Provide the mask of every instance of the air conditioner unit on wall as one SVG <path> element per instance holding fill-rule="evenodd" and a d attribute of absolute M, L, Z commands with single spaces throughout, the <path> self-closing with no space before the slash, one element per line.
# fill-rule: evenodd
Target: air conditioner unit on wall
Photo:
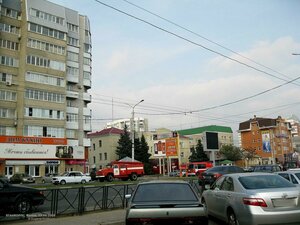
<path fill-rule="evenodd" d="M 12 82 L 13 81 L 10 80 L 6 81 L 6 85 L 9 86 L 13 85 L 12 84 Z"/>

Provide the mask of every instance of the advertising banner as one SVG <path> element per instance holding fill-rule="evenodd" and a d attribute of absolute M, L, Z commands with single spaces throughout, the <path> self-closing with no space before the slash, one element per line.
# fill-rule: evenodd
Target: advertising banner
<path fill-rule="evenodd" d="M 166 155 L 167 157 L 172 156 L 176 156 L 178 155 L 177 150 L 177 138 L 167 138 L 166 141 Z"/>
<path fill-rule="evenodd" d="M 262 134 L 262 138 L 263 150 L 264 152 L 269 153 L 271 152 L 271 146 L 270 139 L 270 135 L 269 131 L 262 131 L 261 134 Z"/>
<path fill-rule="evenodd" d="M 11 159 L 56 159 L 65 158 L 84 159 L 84 150 L 82 146 L 61 146 L 51 145 L 29 144 L 20 144 L 0 143 L 0 158 Z"/>
<path fill-rule="evenodd" d="M 158 141 L 154 141 L 154 156 L 157 157 L 165 157 L 166 155 L 166 141 L 164 140 L 156 140 Z"/>

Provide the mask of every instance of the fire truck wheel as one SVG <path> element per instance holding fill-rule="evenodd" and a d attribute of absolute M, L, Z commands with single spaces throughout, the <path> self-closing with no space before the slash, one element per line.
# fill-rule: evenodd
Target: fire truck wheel
<path fill-rule="evenodd" d="M 137 180 L 137 176 L 134 172 L 133 174 L 131 174 L 130 180 L 132 181 L 136 181 Z"/>
<path fill-rule="evenodd" d="M 108 174 L 107 177 L 107 181 L 112 182 L 114 179 L 112 174 Z"/>

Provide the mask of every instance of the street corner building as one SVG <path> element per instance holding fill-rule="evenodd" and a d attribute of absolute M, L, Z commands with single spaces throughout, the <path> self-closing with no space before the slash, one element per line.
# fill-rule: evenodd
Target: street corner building
<path fill-rule="evenodd" d="M 90 142 L 86 134 L 91 131 L 91 110 L 87 107 L 91 101 L 91 96 L 88 91 L 91 87 L 92 55 L 91 35 L 89 18 L 73 10 L 44 0 L 0 0 L 0 58 L 0 174 L 9 177 L 16 173 L 27 173 L 35 177 L 39 177 L 49 173 L 59 173 L 70 170 L 78 170 L 85 172 L 89 170 L 88 159 L 88 150 Z"/>

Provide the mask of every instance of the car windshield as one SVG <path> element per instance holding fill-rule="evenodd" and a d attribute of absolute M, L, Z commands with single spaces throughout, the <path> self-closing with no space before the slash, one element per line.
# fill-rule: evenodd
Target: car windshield
<path fill-rule="evenodd" d="M 132 201 L 135 202 L 151 202 L 172 201 L 197 201 L 197 197 L 191 188 L 190 185 L 186 184 L 164 183 L 161 183 L 157 184 L 147 184 L 139 185 L 134 196 Z"/>
<path fill-rule="evenodd" d="M 239 180 L 242 185 L 245 189 L 262 189 L 277 188 L 294 187 L 296 186 L 285 179 L 278 175 L 254 175 L 252 176 L 248 176 L 240 177 Z"/>

